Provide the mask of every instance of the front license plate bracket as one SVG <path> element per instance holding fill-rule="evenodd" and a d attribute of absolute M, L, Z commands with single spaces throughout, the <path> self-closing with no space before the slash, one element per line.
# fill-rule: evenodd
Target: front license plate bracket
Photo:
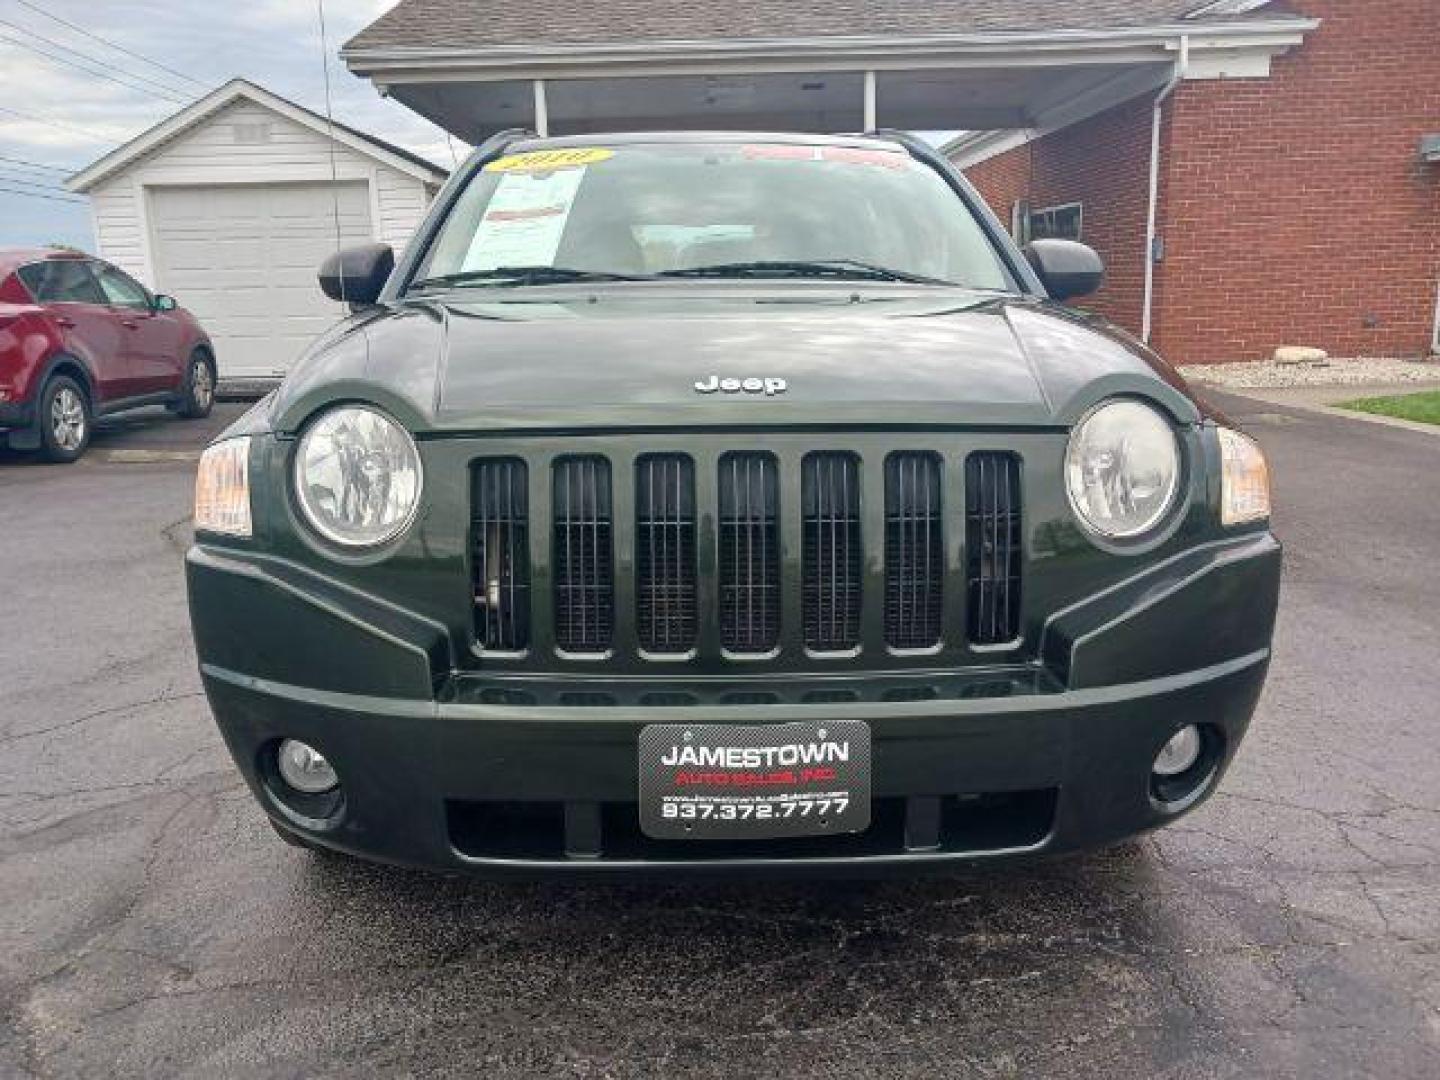
<path fill-rule="evenodd" d="M 762 725 L 699 724 L 685 725 L 652 724 L 641 730 L 639 741 L 639 825 L 651 839 L 738 840 L 812 836 L 861 832 L 869 826 L 871 811 L 871 742 L 869 726 L 860 721 L 829 721 Z"/>

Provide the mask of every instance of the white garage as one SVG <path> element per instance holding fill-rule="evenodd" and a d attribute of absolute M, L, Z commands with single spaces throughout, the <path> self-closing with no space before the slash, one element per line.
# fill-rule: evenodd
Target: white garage
<path fill-rule="evenodd" d="M 339 245 L 379 241 L 403 247 L 446 173 L 413 154 L 337 123 L 332 130 L 326 119 L 243 80 L 235 80 L 99 161 L 72 179 L 70 188 L 91 195 L 100 254 L 158 292 L 169 293 L 197 315 L 215 342 L 220 374 L 225 380 L 282 376 L 306 344 L 344 312 L 320 293 L 314 276 L 321 261 Z"/>

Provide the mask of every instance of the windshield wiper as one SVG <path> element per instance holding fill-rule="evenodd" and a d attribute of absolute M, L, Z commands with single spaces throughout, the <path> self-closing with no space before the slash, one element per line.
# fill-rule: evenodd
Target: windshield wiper
<path fill-rule="evenodd" d="M 681 277 L 748 278 L 827 277 L 850 280 L 868 280 L 940 285 L 951 285 L 955 283 L 853 259 L 829 259 L 825 260 L 761 260 L 708 265 L 660 272 L 661 277 Z"/>
<path fill-rule="evenodd" d="M 602 271 L 585 270 L 563 267 L 537 265 L 533 266 L 506 266 L 480 270 L 464 271 L 421 279 L 410 284 L 409 291 L 434 288 L 448 288 L 470 286 L 519 286 L 556 284 L 591 281 L 630 281 L 649 280 L 648 276 Z"/>

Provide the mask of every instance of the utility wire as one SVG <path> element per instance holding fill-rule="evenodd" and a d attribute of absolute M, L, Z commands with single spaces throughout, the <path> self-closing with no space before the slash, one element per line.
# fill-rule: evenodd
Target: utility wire
<path fill-rule="evenodd" d="M 40 192 L 0 186 L 0 193 L 60 202 L 72 205 L 83 205 L 87 200 L 82 197 L 75 197 L 57 194 L 49 194 Z"/>
<path fill-rule="evenodd" d="M 172 86 L 151 76 L 121 68 L 113 61 L 100 56 L 95 56 L 75 47 L 40 33 L 30 28 L 5 19 L 0 19 L 0 26 L 21 34 L 26 45 L 33 38 L 85 62 L 109 71 L 118 71 L 128 77 L 166 93 L 179 95 L 194 94 L 193 89 Z"/>
<path fill-rule="evenodd" d="M 110 73 L 100 71 L 17 38 L 10 34 L 0 33 L 0 42 L 30 51 L 55 63 L 62 64 L 91 76 L 101 78 L 121 86 L 178 104 L 188 104 L 189 99 L 180 96 L 177 91 L 153 89 L 149 86 L 127 80 Z M 103 64 L 104 61 L 86 57 L 90 64 Z M 13 26 L 0 19 L 0 26 Z M 75 53 L 79 57 L 85 54 Z"/>
<path fill-rule="evenodd" d="M 116 144 L 116 140 L 109 136 L 48 117 L 25 112 L 0 104 L 0 112 L 6 113 L 27 121 L 35 122 L 81 134 L 93 139 L 112 145 Z"/>
<path fill-rule="evenodd" d="M 20 183 L 33 187 L 61 190 L 65 190 L 61 179 L 37 176 L 33 173 L 27 173 L 10 166 L 0 166 L 0 182 L 11 183 Z M 8 173 L 14 175 L 3 175 Z"/>
<path fill-rule="evenodd" d="M 29 0 L 14 0 L 17 4 L 29 10 L 101 44 L 150 65 L 155 68 L 201 88 L 206 88 L 208 84 L 94 33 L 83 27 L 55 15 Z"/>
<path fill-rule="evenodd" d="M 61 167 L 8 156 L 0 155 L 0 162 L 10 163 L 12 167 L 17 166 L 32 169 L 59 173 L 68 175 L 78 171 L 78 167 Z"/>

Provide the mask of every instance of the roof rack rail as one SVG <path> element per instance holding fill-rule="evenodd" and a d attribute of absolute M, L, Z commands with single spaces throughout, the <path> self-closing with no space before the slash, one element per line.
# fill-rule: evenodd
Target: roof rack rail
<path fill-rule="evenodd" d="M 862 137 L 881 139 L 899 143 L 912 151 L 920 150 L 929 151 L 933 149 L 930 145 L 917 137 L 913 133 L 899 129 L 885 128 L 875 128 L 862 133 Z"/>

